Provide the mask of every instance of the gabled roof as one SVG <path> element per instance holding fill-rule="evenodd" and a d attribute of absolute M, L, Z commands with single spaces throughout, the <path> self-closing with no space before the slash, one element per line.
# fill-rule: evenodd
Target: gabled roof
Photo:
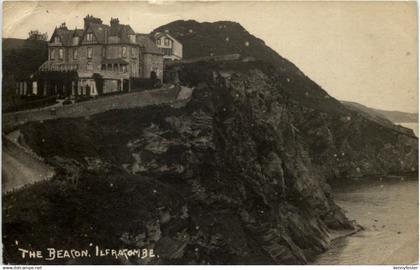
<path fill-rule="evenodd" d="M 130 35 L 135 35 L 136 39 L 136 44 L 140 45 L 144 53 L 147 53 L 163 55 L 162 51 L 157 47 L 153 40 L 152 36 L 148 34 L 136 34 L 130 25 L 119 24 L 118 20 L 114 21 L 111 18 L 111 25 L 102 24 L 100 20 L 96 22 L 89 22 L 86 29 L 78 29 L 70 30 L 66 27 L 64 23 L 58 28 L 56 28 L 50 40 L 52 43 L 55 36 L 59 36 L 60 39 L 63 46 L 72 46 L 72 37 L 80 37 L 79 43 L 80 41 L 81 43 L 88 32 L 92 32 L 95 38 L 96 42 L 100 44 L 104 44 L 108 43 L 107 37 L 115 36 L 119 38 L 119 43 L 130 43 Z M 170 36 L 166 33 L 161 33 L 168 36 Z"/>
<path fill-rule="evenodd" d="M 97 42 L 101 44 L 106 42 L 106 38 L 107 34 L 105 33 L 109 32 L 109 28 L 110 28 L 108 25 L 102 24 L 91 23 L 84 33 L 83 34 L 83 35 L 90 30 L 92 31 L 95 37 Z"/>
<path fill-rule="evenodd" d="M 95 37 L 97 42 L 101 44 L 106 43 L 106 40 L 108 36 L 115 36 L 119 37 L 120 42 L 123 43 L 129 43 L 130 39 L 129 40 L 129 35 L 134 35 L 135 33 L 133 29 L 128 25 L 119 24 L 110 26 L 104 24 L 90 23 L 88 28 L 87 28 L 85 32 L 87 32 L 92 31 Z M 84 32 L 83 35 L 85 34 Z"/>
<path fill-rule="evenodd" d="M 136 34 L 136 41 L 143 49 L 145 53 L 158 54 L 163 55 L 162 51 L 160 50 L 152 40 L 149 34 Z"/>
<path fill-rule="evenodd" d="M 73 35 L 73 30 L 69 30 L 66 28 L 56 28 L 52 36 L 51 37 L 50 42 L 52 42 L 55 36 L 57 36 L 59 37 L 62 44 L 65 45 L 70 45 L 71 43 L 71 39 Z"/>
<path fill-rule="evenodd" d="M 156 32 L 154 35 L 154 37 L 155 39 L 160 38 L 160 37 L 165 36 L 179 43 L 180 43 L 180 42 L 168 33 L 164 32 Z"/>
<path fill-rule="evenodd" d="M 124 43 L 128 43 L 130 41 L 129 39 L 129 35 L 134 35 L 135 33 L 131 26 L 127 25 L 119 24 L 114 25 L 110 26 L 109 31 L 109 36 L 117 36 L 120 38 L 120 42 Z"/>
<path fill-rule="evenodd" d="M 52 36 L 51 37 L 50 42 L 53 42 L 54 37 L 57 36 L 59 37 L 61 42 L 64 46 L 68 46 L 72 45 L 72 38 L 75 36 L 83 37 L 84 30 L 82 29 L 69 30 L 65 28 L 56 28 Z"/>

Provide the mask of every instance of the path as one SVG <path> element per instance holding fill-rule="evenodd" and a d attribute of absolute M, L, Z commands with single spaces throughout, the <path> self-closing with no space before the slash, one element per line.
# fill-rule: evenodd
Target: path
<path fill-rule="evenodd" d="M 50 179 L 54 174 L 54 169 L 47 165 L 38 157 L 35 154 L 28 151 L 22 147 L 16 144 L 10 139 L 3 136 L 2 141 L 3 146 L 2 153 L 2 192 L 5 193 L 32 183 Z"/>
<path fill-rule="evenodd" d="M 50 108 L 43 108 L 35 110 L 15 112 L 3 114 L 3 132 L 7 133 L 14 130 L 18 126 L 30 121 L 40 121 L 59 118 L 65 118 L 82 117 L 100 113 L 110 110 L 117 109 L 126 109 L 151 105 L 168 103 L 177 101 L 177 91 L 173 88 L 163 88 L 161 89 L 151 90 L 147 91 L 130 93 L 93 99 L 88 101 L 56 107 L 53 112 Z M 189 95 L 183 95 L 183 98 L 189 98 Z"/>

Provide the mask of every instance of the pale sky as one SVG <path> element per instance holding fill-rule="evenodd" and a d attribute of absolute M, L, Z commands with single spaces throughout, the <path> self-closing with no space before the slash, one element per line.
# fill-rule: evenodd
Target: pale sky
<path fill-rule="evenodd" d="M 307 75 L 337 99 L 355 101 L 374 108 L 418 112 L 417 29 L 417 8 L 415 2 L 195 2 L 158 2 L 153 0 L 153 4 L 144 2 L 43 2 L 7 2 L 3 4 L 3 37 L 26 38 L 29 31 L 35 29 L 51 34 L 55 27 L 66 21 L 68 28 L 83 28 L 83 19 L 88 13 L 98 17 L 108 24 L 111 17 L 118 17 L 121 23 L 130 24 L 135 31 L 146 33 L 161 25 L 180 19 L 193 19 L 201 22 L 208 21 L 228 20 L 238 22 L 252 34 L 264 40 L 267 45 L 294 63 Z"/>

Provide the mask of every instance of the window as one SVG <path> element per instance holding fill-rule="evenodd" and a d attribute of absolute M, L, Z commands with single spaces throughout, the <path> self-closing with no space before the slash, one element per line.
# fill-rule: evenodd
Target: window
<path fill-rule="evenodd" d="M 101 70 L 106 70 L 106 64 L 102 64 L 101 66 Z"/>
<path fill-rule="evenodd" d="M 93 64 L 90 62 L 88 62 L 87 65 L 87 70 L 93 70 Z"/>
<path fill-rule="evenodd" d="M 93 41 L 93 33 L 87 33 L 86 38 L 87 41 Z"/>
<path fill-rule="evenodd" d="M 136 36 L 132 34 L 128 37 L 130 38 L 130 42 L 132 43 L 136 43 Z"/>
<path fill-rule="evenodd" d="M 164 44 L 165 46 L 169 46 L 170 44 L 170 40 L 167 38 L 164 39 Z"/>
<path fill-rule="evenodd" d="M 57 36 L 55 36 L 54 39 L 54 43 L 59 43 L 60 42 L 60 38 Z"/>
<path fill-rule="evenodd" d="M 157 39 L 156 42 L 157 45 L 161 45 L 161 40 L 159 39 Z"/>
<path fill-rule="evenodd" d="M 127 65 L 122 65 L 122 72 L 127 72 Z"/>
<path fill-rule="evenodd" d="M 131 55 L 134 59 L 136 56 L 136 48 L 135 47 L 131 47 Z"/>
<path fill-rule="evenodd" d="M 127 51 L 127 49 L 124 45 L 122 48 L 122 57 L 126 57 Z"/>
<path fill-rule="evenodd" d="M 173 55 L 172 54 L 172 49 L 168 48 L 162 48 L 162 50 L 164 54 L 164 55 L 169 56 Z"/>
<path fill-rule="evenodd" d="M 62 60 L 63 58 L 63 50 L 61 47 L 59 50 L 59 59 Z"/>
<path fill-rule="evenodd" d="M 52 60 L 56 59 L 55 58 L 55 49 L 51 49 L 50 58 Z"/>
<path fill-rule="evenodd" d="M 78 45 L 79 41 L 79 37 L 75 36 L 76 37 L 73 37 L 72 41 L 73 45 Z"/>
<path fill-rule="evenodd" d="M 76 47 L 73 52 L 73 59 L 76 60 L 77 60 L 78 56 L 78 50 Z"/>
<path fill-rule="evenodd" d="M 93 58 L 92 57 L 93 52 L 91 47 L 88 47 L 87 50 L 87 58 L 89 59 Z"/>
<path fill-rule="evenodd" d="M 106 57 L 106 48 L 104 47 L 102 47 L 102 57 Z"/>
<path fill-rule="evenodd" d="M 139 74 L 138 72 L 139 76 L 141 76 L 143 75 L 143 69 L 141 65 L 139 65 Z"/>

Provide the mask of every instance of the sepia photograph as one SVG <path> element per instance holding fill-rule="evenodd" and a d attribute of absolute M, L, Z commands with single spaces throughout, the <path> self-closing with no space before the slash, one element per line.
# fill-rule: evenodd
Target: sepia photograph
<path fill-rule="evenodd" d="M 418 7 L 415 1 L 154 1 L 4 1 L 2 8 L 2 175 L 2 236 L 1 259 L 3 265 L 326 265 L 388 265 L 417 270 L 419 260 L 418 115 Z"/>

